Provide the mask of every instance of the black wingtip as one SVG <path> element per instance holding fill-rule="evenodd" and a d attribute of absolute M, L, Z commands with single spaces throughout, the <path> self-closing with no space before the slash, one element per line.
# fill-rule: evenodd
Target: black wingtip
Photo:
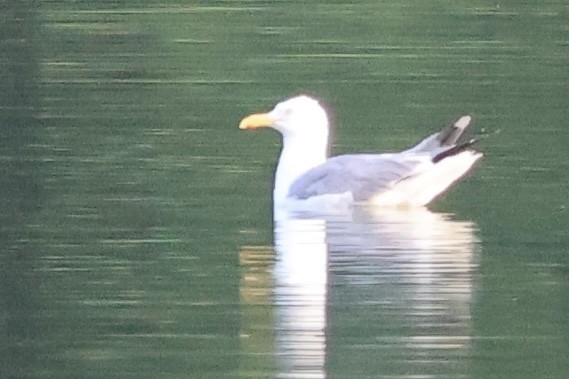
<path fill-rule="evenodd" d="M 432 162 L 435 163 L 439 162 L 444 159 L 451 156 L 455 155 L 467 149 L 471 146 L 478 142 L 480 140 L 477 138 L 471 138 L 471 139 L 467 141 L 457 145 L 453 146 L 446 150 L 436 155 L 432 158 Z"/>
<path fill-rule="evenodd" d="M 438 135 L 437 138 L 441 146 L 448 146 L 459 145 L 465 142 L 469 134 L 469 130 L 471 126 L 472 117 L 468 115 L 459 118 L 450 125 L 441 130 Z"/>

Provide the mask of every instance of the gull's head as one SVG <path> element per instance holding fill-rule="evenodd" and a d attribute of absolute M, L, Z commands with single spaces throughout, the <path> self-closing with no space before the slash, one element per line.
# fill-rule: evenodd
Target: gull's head
<path fill-rule="evenodd" d="M 292 137 L 315 137 L 326 141 L 328 136 L 328 121 L 326 113 L 323 107 L 314 99 L 305 95 L 301 95 L 284 101 L 277 104 L 271 112 L 253 114 L 246 117 L 239 124 L 239 129 L 256 129 L 262 127 L 270 127 L 280 132 L 285 138 Z"/>

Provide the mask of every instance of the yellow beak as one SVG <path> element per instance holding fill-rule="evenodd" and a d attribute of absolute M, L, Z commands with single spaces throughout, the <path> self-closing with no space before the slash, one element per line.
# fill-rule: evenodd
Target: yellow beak
<path fill-rule="evenodd" d="M 239 125 L 239 129 L 254 129 L 262 127 L 269 127 L 273 124 L 274 120 L 266 113 L 260 113 L 256 114 L 252 114 L 242 119 Z"/>

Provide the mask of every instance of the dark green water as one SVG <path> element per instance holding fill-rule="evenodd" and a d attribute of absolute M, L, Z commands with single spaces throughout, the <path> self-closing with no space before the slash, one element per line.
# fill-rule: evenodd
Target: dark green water
<path fill-rule="evenodd" d="M 0 332 L 1 378 L 197 378 L 201 377 L 468 378 L 566 378 L 569 374 L 569 133 L 569 5 L 562 1 L 477 1 L 390 2 L 364 0 L 352 2 L 247 1 L 171 2 L 6 1 L 0 7 Z M 270 108 L 279 100 L 301 92 L 317 95 L 327 103 L 336 126 L 333 153 L 403 149 L 460 114 L 472 114 L 477 125 L 491 135 L 479 145 L 486 158 L 472 176 L 431 208 L 434 213 L 356 217 L 356 221 L 301 221 L 272 228 L 271 177 L 280 145 L 276 133 L 246 133 L 237 130 L 241 116 Z"/>

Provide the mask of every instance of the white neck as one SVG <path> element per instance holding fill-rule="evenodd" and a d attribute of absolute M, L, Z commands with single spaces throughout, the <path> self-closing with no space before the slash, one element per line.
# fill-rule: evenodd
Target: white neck
<path fill-rule="evenodd" d="M 288 195 L 290 188 L 294 181 L 311 169 L 325 162 L 327 158 L 327 134 L 319 138 L 312 139 L 296 138 L 293 136 L 283 136 L 283 148 L 281 152 L 276 172 L 273 199 L 275 207 L 282 205 L 285 201 Z"/>

